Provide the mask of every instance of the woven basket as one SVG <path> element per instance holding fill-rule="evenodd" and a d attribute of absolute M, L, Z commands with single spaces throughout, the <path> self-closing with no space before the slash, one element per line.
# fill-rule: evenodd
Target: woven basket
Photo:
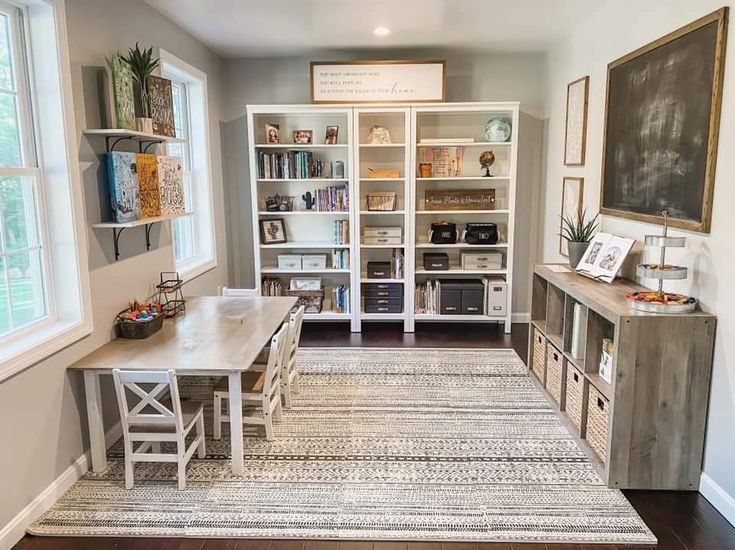
<path fill-rule="evenodd" d="M 609 408 L 609 402 L 594 386 L 590 385 L 589 387 L 587 419 L 586 426 L 586 439 L 590 446 L 595 452 L 603 463 L 606 463 Z"/>
<path fill-rule="evenodd" d="M 534 328 L 533 335 L 532 364 L 531 362 L 532 370 L 542 384 L 545 383 L 546 357 L 546 340 L 542 333 L 536 328 Z"/>
<path fill-rule="evenodd" d="M 545 386 L 548 392 L 557 403 L 561 406 L 562 398 L 563 372 L 564 368 L 563 355 L 552 344 L 547 344 L 546 369 L 546 381 Z"/>
<path fill-rule="evenodd" d="M 572 423 L 576 428 L 578 433 L 582 434 L 584 408 L 586 404 L 584 399 L 585 385 L 585 380 L 583 374 L 574 367 L 568 366 L 566 376 L 565 409 L 567 415 Z"/>
<path fill-rule="evenodd" d="M 396 192 L 374 192 L 367 194 L 367 205 L 368 211 L 391 211 L 395 210 L 396 200 Z"/>

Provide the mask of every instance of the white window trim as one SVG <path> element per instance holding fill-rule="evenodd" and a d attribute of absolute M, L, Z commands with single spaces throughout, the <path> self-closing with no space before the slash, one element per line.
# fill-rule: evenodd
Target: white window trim
<path fill-rule="evenodd" d="M 27 26 L 30 30 L 26 37 L 31 59 L 28 69 L 30 74 L 31 95 L 35 98 L 44 97 L 43 101 L 35 101 L 34 121 L 40 129 L 37 138 L 45 200 L 46 220 L 39 220 L 47 229 L 48 265 L 49 291 L 56 289 L 56 296 L 50 295 L 48 300 L 54 302 L 53 316 L 48 323 L 39 324 L 36 330 L 26 330 L 0 349 L 0 382 L 11 377 L 93 332 L 91 296 L 87 260 L 88 254 L 87 231 L 76 140 L 73 101 L 64 0 L 12 0 L 16 4 L 27 9 Z M 50 229 L 63 226 L 63 232 Z"/>
<path fill-rule="evenodd" d="M 191 145 L 192 186 L 196 191 L 205 181 L 206 193 L 193 201 L 195 238 L 199 247 L 204 243 L 211 252 L 204 258 L 196 256 L 179 263 L 176 262 L 174 246 L 172 244 L 172 253 L 174 264 L 180 275 L 185 281 L 189 281 L 217 267 L 217 247 L 214 216 L 213 183 L 210 150 L 210 136 L 208 90 L 207 74 L 163 49 L 158 49 L 161 73 L 177 74 L 180 79 L 188 82 L 189 105 L 192 106 L 192 96 L 197 96 L 197 103 L 201 102 L 204 108 L 202 113 L 189 113 L 189 128 L 194 129 L 189 137 L 190 141 L 195 133 L 203 137 L 203 142 L 200 146 Z M 205 201 L 207 212 L 197 211 L 197 205 Z"/>

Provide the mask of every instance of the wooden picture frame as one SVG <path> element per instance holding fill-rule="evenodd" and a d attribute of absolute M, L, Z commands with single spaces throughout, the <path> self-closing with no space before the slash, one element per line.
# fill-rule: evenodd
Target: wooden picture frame
<path fill-rule="evenodd" d="M 273 218 L 271 219 L 264 219 L 260 220 L 260 227 L 261 243 L 266 245 L 271 244 L 287 243 L 287 237 L 285 224 L 285 220 L 282 218 Z"/>
<path fill-rule="evenodd" d="M 446 102 L 447 95 L 446 86 L 446 60 L 345 60 L 343 61 L 311 61 L 309 70 L 310 88 L 310 101 L 314 104 L 347 104 L 370 103 L 423 103 Z M 401 82 L 391 81 L 391 90 L 382 90 L 372 97 L 366 98 L 339 96 L 322 98 L 322 94 L 315 92 L 315 69 L 321 67 L 342 66 L 347 67 L 352 66 L 357 70 L 362 66 L 371 66 L 371 72 L 378 72 L 381 66 L 391 68 L 397 65 L 404 65 L 401 72 L 400 77 L 409 78 L 411 66 L 432 65 L 437 65 L 441 72 L 441 82 L 439 86 L 439 92 L 427 97 L 398 97 L 394 99 L 393 96 L 399 96 Z"/>
<path fill-rule="evenodd" d="M 559 251 L 561 255 L 568 256 L 567 240 L 562 237 L 564 224 L 563 223 L 564 218 L 571 214 L 576 214 L 576 217 L 581 218 L 583 211 L 584 185 L 584 177 L 563 177 L 560 218 L 559 243 Z"/>
<path fill-rule="evenodd" d="M 661 210 L 669 210 L 669 226 L 709 234 L 711 221 L 729 9 L 724 7 L 660 38 L 608 64 L 602 162 L 600 210 L 601 214 L 662 225 Z M 632 98 L 651 107 L 652 94 L 660 111 L 655 122 L 663 129 L 651 130 L 650 122 L 644 129 Z M 649 76 L 656 69 L 658 80 L 649 77 L 644 84 L 624 77 L 647 68 Z M 656 95 L 664 88 L 673 97 L 663 100 Z M 671 117 L 676 117 L 676 133 L 670 131 Z M 703 75 L 709 76 L 710 87 L 702 87 Z M 642 88 L 650 85 L 651 81 L 659 86 L 648 92 Z M 656 159 L 645 164 L 641 159 Z M 641 113 L 655 110 L 641 108 Z M 672 159 L 664 164 L 663 157 Z M 645 133 L 632 134 L 637 129 Z M 659 82 L 666 77 L 665 86 Z"/>
<path fill-rule="evenodd" d="M 572 82 L 567 85 L 565 128 L 564 153 L 564 165 L 569 166 L 581 166 L 585 165 L 589 92 L 589 76 L 585 76 Z"/>

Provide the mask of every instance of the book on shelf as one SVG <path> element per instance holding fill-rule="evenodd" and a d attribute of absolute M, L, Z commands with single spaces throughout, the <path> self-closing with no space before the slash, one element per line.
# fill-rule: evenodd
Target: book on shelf
<path fill-rule="evenodd" d="M 335 313 L 350 313 L 350 290 L 348 286 L 344 285 L 339 285 L 332 289 L 332 300 L 333 308 Z"/>
<path fill-rule="evenodd" d="M 318 189 L 314 191 L 316 211 L 333 212 L 344 212 L 349 211 L 349 186 L 331 186 L 323 189 Z"/>
<path fill-rule="evenodd" d="M 596 279 L 612 283 L 620 270 L 627 256 L 636 240 L 606 233 L 598 232 L 593 238 L 576 268 L 577 273 Z"/>
<path fill-rule="evenodd" d="M 344 161 L 327 162 L 317 158 L 311 151 L 301 151 L 295 150 L 274 153 L 258 152 L 258 179 L 298 179 L 321 178 L 325 179 L 338 178 L 344 178 Z"/>
<path fill-rule="evenodd" d="M 403 278 L 404 274 L 404 256 L 403 249 L 398 248 L 394 248 L 392 252 L 391 273 L 391 277 L 395 279 L 399 279 Z"/>
<path fill-rule="evenodd" d="M 612 369 L 614 357 L 614 348 L 613 341 L 605 337 L 602 341 L 602 345 L 599 369 L 599 374 L 608 384 L 612 384 Z"/>
<path fill-rule="evenodd" d="M 334 249 L 332 252 L 332 269 L 349 269 L 350 265 L 349 253 L 350 253 L 349 249 Z"/>
<path fill-rule="evenodd" d="M 416 284 L 415 295 L 415 313 L 422 314 L 438 314 L 440 310 L 440 303 L 441 281 L 429 279 L 424 282 Z"/>
<path fill-rule="evenodd" d="M 262 279 L 261 288 L 261 293 L 263 296 L 267 296 L 271 297 L 276 296 L 284 296 L 284 289 L 282 281 L 278 278 L 266 277 Z"/>
<path fill-rule="evenodd" d="M 107 152 L 106 157 L 106 165 L 110 200 L 113 219 L 116 223 L 124 223 L 140 219 L 140 196 L 136 162 L 138 154 L 130 152 Z"/>
<path fill-rule="evenodd" d="M 334 220 L 334 231 L 333 240 L 334 244 L 349 244 L 349 220 Z"/>

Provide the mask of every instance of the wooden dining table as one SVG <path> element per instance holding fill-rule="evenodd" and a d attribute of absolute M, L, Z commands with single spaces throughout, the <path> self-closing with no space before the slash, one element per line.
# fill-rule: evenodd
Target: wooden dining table
<path fill-rule="evenodd" d="M 114 339 L 68 368 L 83 371 L 90 439 L 92 466 L 93 471 L 100 472 L 106 470 L 106 450 L 99 377 L 111 374 L 114 369 L 142 370 L 174 370 L 178 375 L 195 376 L 228 376 L 231 447 L 233 473 L 238 475 L 243 472 L 243 431 L 241 374 L 249 369 L 261 351 L 288 316 L 296 301 L 294 297 L 199 297 L 187 299 L 185 311 L 175 318 L 165 320 L 161 330 L 144 340 Z"/>

